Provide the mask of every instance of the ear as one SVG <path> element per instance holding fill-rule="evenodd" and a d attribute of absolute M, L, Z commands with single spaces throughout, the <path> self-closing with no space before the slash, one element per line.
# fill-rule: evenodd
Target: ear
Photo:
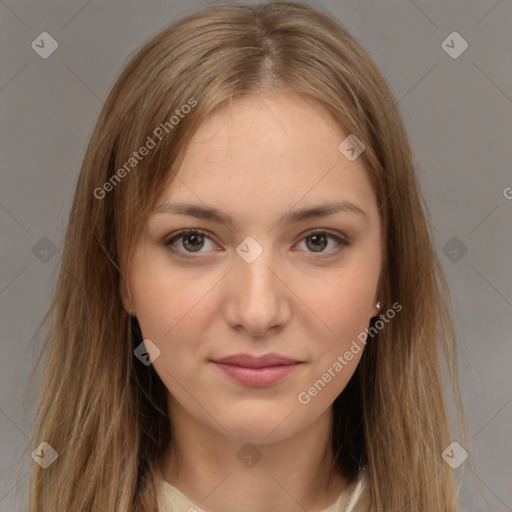
<path fill-rule="evenodd" d="M 373 303 L 372 306 L 373 316 L 377 316 L 383 313 L 384 309 L 384 298 L 386 295 L 384 285 L 384 276 L 381 267 L 381 272 L 380 272 L 377 285 Z M 380 307 L 379 309 L 375 306 L 380 301 Z"/>
<path fill-rule="evenodd" d="M 379 297 L 375 296 L 372 301 L 370 313 L 370 317 L 372 318 L 379 314 L 379 310 L 377 309 L 376 305 L 378 301 L 378 298 Z"/>
<path fill-rule="evenodd" d="M 386 296 L 384 295 L 386 294 L 382 293 L 380 283 L 376 291 L 373 301 L 372 308 L 372 317 L 379 316 L 383 311 L 383 301 L 382 297 Z M 378 309 L 377 307 L 377 303 L 380 303 L 380 307 Z"/>
<path fill-rule="evenodd" d="M 119 288 L 120 294 L 124 309 L 125 309 L 126 313 L 133 315 L 135 314 L 135 310 L 132 298 L 126 283 L 123 277 L 120 277 Z"/>

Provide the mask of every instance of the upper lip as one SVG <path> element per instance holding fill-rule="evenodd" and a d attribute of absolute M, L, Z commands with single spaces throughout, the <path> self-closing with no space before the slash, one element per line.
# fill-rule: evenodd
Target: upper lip
<path fill-rule="evenodd" d="M 283 356 L 278 354 L 271 353 L 260 356 L 254 356 L 250 354 L 237 354 L 213 360 L 212 361 L 216 363 L 228 364 L 236 366 L 251 368 L 260 368 L 279 365 L 293 365 L 301 362 L 301 361 Z"/>

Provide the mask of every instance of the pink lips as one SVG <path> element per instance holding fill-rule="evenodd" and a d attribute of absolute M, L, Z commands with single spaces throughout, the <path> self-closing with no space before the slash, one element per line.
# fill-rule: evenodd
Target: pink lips
<path fill-rule="evenodd" d="M 230 377 L 240 383 L 248 386 L 257 387 L 266 387 L 276 383 L 295 370 L 302 361 L 292 359 L 276 354 L 267 354 L 263 356 L 257 357 L 247 354 L 238 354 L 218 359 L 212 361 L 217 367 Z"/>

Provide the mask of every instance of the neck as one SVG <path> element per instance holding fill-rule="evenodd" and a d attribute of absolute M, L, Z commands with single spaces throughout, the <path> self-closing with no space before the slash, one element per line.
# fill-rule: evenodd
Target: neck
<path fill-rule="evenodd" d="M 198 507 L 214 511 L 220 510 L 225 511 L 267 512 L 271 510 L 282 510 L 302 512 L 306 510 L 321 510 L 334 503 L 348 482 L 337 470 L 333 469 L 333 455 L 331 446 L 332 410 L 328 410 L 305 429 L 283 440 L 267 444 L 238 441 L 197 421 L 174 401 L 170 407 L 172 422 L 172 448 L 166 455 L 162 471 L 164 479 L 179 489 Z"/>

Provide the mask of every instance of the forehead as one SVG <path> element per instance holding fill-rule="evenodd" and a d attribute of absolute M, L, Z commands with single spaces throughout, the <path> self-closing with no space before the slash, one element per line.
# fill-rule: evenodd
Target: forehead
<path fill-rule="evenodd" d="M 328 200 L 344 199 L 360 205 L 366 205 L 366 210 L 376 208 L 376 201 L 362 157 L 350 162 L 337 147 L 349 135 L 321 105 L 291 94 L 240 97 L 218 109 L 203 122 L 191 140 L 175 179 L 163 189 L 157 206 L 165 202 L 191 201 L 217 206 L 224 211 L 232 211 L 237 215 L 240 209 L 253 212 L 262 208 L 281 211 L 298 203 L 302 206 Z"/>

